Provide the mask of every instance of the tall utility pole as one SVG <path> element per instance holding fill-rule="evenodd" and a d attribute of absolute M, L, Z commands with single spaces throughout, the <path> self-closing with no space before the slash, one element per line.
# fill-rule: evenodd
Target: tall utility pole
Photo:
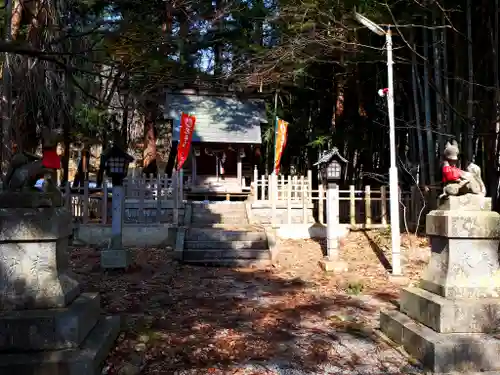
<path fill-rule="evenodd" d="M 395 116 L 394 113 L 394 95 L 393 72 L 392 34 L 390 28 L 385 30 L 359 13 L 355 13 L 355 17 L 359 22 L 378 35 L 385 36 L 386 40 L 387 64 L 388 82 L 387 99 L 389 123 L 390 153 L 389 183 L 390 191 L 390 213 L 391 231 L 392 253 L 392 275 L 397 276 L 402 275 L 401 262 L 401 250 L 399 204 L 399 195 L 398 176 L 396 156 Z"/>
<path fill-rule="evenodd" d="M 6 173 L 7 163 L 10 158 L 11 149 L 10 140 L 12 117 L 12 77 L 10 68 L 11 66 L 10 61 L 11 57 L 9 53 L 5 53 L 5 60 L 3 65 L 2 100 L 2 125 L 0 149 L 0 155 L 1 159 L 0 163 L 1 175 L 2 180 Z M 5 31 L 5 35 L 4 39 L 7 43 L 12 41 L 11 25 L 13 1 L 11 0 L 5 0 L 6 18 Z"/>

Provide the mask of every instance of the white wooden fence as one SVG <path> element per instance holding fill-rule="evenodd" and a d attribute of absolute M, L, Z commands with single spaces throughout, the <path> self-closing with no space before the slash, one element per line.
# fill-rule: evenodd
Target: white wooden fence
<path fill-rule="evenodd" d="M 179 211 L 183 203 L 181 192 L 183 188 L 181 181 L 182 176 L 174 173 L 171 179 L 165 175 L 154 178 L 130 177 L 124 180 L 125 200 L 125 222 L 145 223 L 150 222 L 167 222 L 178 223 Z M 74 188 L 62 188 L 65 204 L 71 211 L 74 221 L 85 224 L 92 223 L 111 224 L 111 190 L 108 186 L 108 182 L 105 180 L 102 187 L 94 188 L 89 187 L 89 182 L 85 181 L 82 187 Z M 168 211 L 172 211 L 172 218 L 169 218 Z"/>
<path fill-rule="evenodd" d="M 293 205 L 302 204 L 304 211 L 312 206 L 318 221 L 322 224 L 326 224 L 326 189 L 320 184 L 318 189 L 312 189 L 312 171 L 308 171 L 307 176 L 297 176 L 271 175 L 258 177 L 254 171 L 254 180 L 252 184 L 252 193 L 254 202 L 268 203 L 271 209 L 272 218 L 276 217 L 275 210 L 284 205 L 289 211 Z M 354 185 L 350 185 L 347 189 L 339 189 L 339 209 L 340 223 L 349 224 L 351 228 L 356 229 L 384 228 L 390 225 L 390 197 L 388 187 L 382 186 L 374 190 L 368 184 L 362 190 L 356 189 Z M 421 191 L 418 186 L 413 186 L 411 191 L 399 192 L 401 228 L 412 231 L 423 225 L 425 216 L 433 205 L 428 202 L 436 197 L 435 193 Z M 304 212 L 304 222 L 307 223 L 308 215 Z M 291 215 L 287 214 L 288 218 L 291 224 Z"/>

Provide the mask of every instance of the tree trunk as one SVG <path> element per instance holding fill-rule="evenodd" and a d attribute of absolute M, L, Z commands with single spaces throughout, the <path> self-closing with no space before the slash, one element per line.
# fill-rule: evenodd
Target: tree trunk
<path fill-rule="evenodd" d="M 429 91 L 429 56 L 428 33 L 427 29 L 423 29 L 423 36 L 424 44 L 423 42 L 424 56 L 425 59 L 424 64 L 424 97 L 425 117 L 427 140 L 428 163 L 429 169 L 429 182 L 431 186 L 435 186 L 436 175 L 435 172 L 436 159 L 435 148 L 435 144 L 433 140 L 433 132 L 431 126 L 430 92 Z"/>
<path fill-rule="evenodd" d="M 147 103 L 146 106 L 145 122 L 144 127 L 144 139 L 143 162 L 143 173 L 149 178 L 151 174 L 156 178 L 158 171 L 157 172 L 156 160 L 157 151 L 156 148 L 156 130 L 155 126 L 156 114 L 156 108 L 152 108 L 154 104 L 152 103 Z"/>
<path fill-rule="evenodd" d="M 437 17 L 437 8 L 433 6 L 433 23 L 434 27 L 432 31 L 433 46 L 434 52 L 434 76 L 435 84 L 436 116 L 436 123 L 437 139 L 438 151 L 442 150 L 444 145 L 442 133 L 442 95 L 441 72 L 441 42 L 440 31 L 436 27 L 438 26 Z"/>
<path fill-rule="evenodd" d="M 418 75 L 417 68 L 417 64 L 416 53 L 412 53 L 412 80 L 413 98 L 414 104 L 415 122 L 418 145 L 418 152 L 420 163 L 420 171 L 421 181 L 417 182 L 425 184 L 427 180 L 427 169 L 425 161 L 421 119 L 420 118 L 420 110 L 418 102 L 417 83 Z M 414 42 L 414 28 L 411 31 L 411 40 L 414 52 L 416 50 L 416 45 Z"/>
<path fill-rule="evenodd" d="M 473 118 L 473 102 L 474 98 L 473 94 L 474 84 L 474 77 L 472 47 L 472 9 L 471 0 L 467 0 L 467 9 L 466 13 L 467 21 L 467 31 L 468 53 L 468 90 L 467 113 L 468 124 L 466 124 L 467 130 L 466 145 L 467 143 L 466 156 L 467 160 L 466 165 L 474 160 L 475 155 L 473 154 L 473 150 L 475 131 L 475 122 Z"/>

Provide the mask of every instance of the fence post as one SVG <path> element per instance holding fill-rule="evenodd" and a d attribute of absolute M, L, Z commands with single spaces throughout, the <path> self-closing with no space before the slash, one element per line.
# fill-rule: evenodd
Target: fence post
<path fill-rule="evenodd" d="M 178 225 L 179 221 L 178 198 L 177 177 L 177 172 L 174 168 L 174 170 L 172 173 L 171 187 L 172 193 L 173 207 L 174 205 L 173 212 L 173 223 L 174 225 Z"/>
<path fill-rule="evenodd" d="M 268 177 L 268 201 L 272 201 L 272 197 L 274 193 L 273 190 L 274 190 L 273 175 L 274 174 L 269 174 Z"/>
<path fill-rule="evenodd" d="M 265 194 L 266 182 L 265 175 L 262 175 L 261 178 L 261 201 L 265 201 L 266 196 Z"/>
<path fill-rule="evenodd" d="M 355 228 L 356 226 L 356 204 L 355 187 L 354 185 L 350 185 L 349 189 L 350 195 L 349 193 L 350 213 L 350 220 L 351 228 Z"/>
<path fill-rule="evenodd" d="M 381 217 L 382 225 L 387 226 L 387 195 L 386 186 L 381 186 L 380 190 L 381 198 Z"/>
<path fill-rule="evenodd" d="M 157 177 L 156 188 L 156 222 L 159 223 L 161 222 L 162 199 L 162 179 L 159 174 Z"/>
<path fill-rule="evenodd" d="M 145 222 L 145 196 L 147 183 L 145 178 L 140 178 L 139 181 L 140 181 L 138 185 L 139 192 L 138 193 L 138 222 L 142 224 L 143 223 Z"/>
<path fill-rule="evenodd" d="M 103 180 L 103 198 L 101 208 L 102 206 L 101 220 L 103 225 L 107 224 L 108 204 L 108 187 L 107 180 L 105 177 Z M 124 198 L 125 200 L 126 198 L 126 194 Z"/>
<path fill-rule="evenodd" d="M 253 172 L 253 189 L 254 189 L 253 193 L 253 197 L 254 201 L 258 201 L 258 196 L 259 198 L 258 192 L 258 188 L 259 182 L 257 166 L 255 164 Z"/>
<path fill-rule="evenodd" d="M 318 187 L 318 218 L 320 223 L 324 225 L 324 188 L 322 183 L 320 183 Z"/>
<path fill-rule="evenodd" d="M 184 183 L 183 185 L 184 173 L 182 167 L 179 172 L 179 179 L 178 183 L 179 189 L 179 207 L 182 207 L 184 203 Z"/>
<path fill-rule="evenodd" d="M 312 172 L 313 171 L 309 170 L 307 172 L 307 177 L 308 195 L 308 200 L 311 204 L 312 202 Z"/>
<path fill-rule="evenodd" d="M 307 214 L 308 210 L 308 206 L 307 204 L 308 200 L 306 194 L 306 188 L 307 186 L 305 181 L 304 176 L 301 176 L 300 182 L 302 198 L 303 224 L 307 224 L 308 215 Z"/>
<path fill-rule="evenodd" d="M 281 175 L 281 184 L 280 182 L 281 190 L 279 197 L 278 195 L 278 200 L 285 200 L 286 189 L 285 188 L 285 176 L 283 175 Z"/>
<path fill-rule="evenodd" d="M 292 186 L 293 188 L 292 182 L 292 178 L 289 174 L 288 178 L 287 191 L 287 222 L 288 224 L 292 224 Z"/>
<path fill-rule="evenodd" d="M 74 214 L 73 212 L 71 195 L 71 191 L 70 182 L 68 181 L 66 181 L 65 188 L 65 197 L 64 195 L 65 203 L 64 202 L 66 209 L 70 211 L 72 215 Z"/>
<path fill-rule="evenodd" d="M 371 190 L 369 185 L 366 185 L 365 188 L 365 226 L 368 230 L 371 226 L 372 222 L 371 197 Z"/>
<path fill-rule="evenodd" d="M 88 223 L 89 217 L 89 182 L 90 181 L 86 180 L 84 182 L 84 192 L 83 211 L 83 222 L 84 224 Z"/>
<path fill-rule="evenodd" d="M 276 225 L 276 210 L 277 188 L 277 175 L 273 172 L 269 177 L 269 198 L 271 201 L 271 210 L 272 216 L 271 223 L 273 227 Z"/>

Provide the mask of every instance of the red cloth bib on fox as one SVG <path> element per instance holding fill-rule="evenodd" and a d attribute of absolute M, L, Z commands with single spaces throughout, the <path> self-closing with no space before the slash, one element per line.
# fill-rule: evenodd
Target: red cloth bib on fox
<path fill-rule="evenodd" d="M 42 163 L 43 167 L 51 169 L 60 169 L 61 167 L 61 162 L 56 150 L 54 149 L 47 149 L 42 151 Z"/>
<path fill-rule="evenodd" d="M 460 180 L 461 175 L 461 171 L 458 167 L 449 165 L 443 167 L 442 171 L 443 179 L 442 178 L 443 183 L 451 182 Z"/>

